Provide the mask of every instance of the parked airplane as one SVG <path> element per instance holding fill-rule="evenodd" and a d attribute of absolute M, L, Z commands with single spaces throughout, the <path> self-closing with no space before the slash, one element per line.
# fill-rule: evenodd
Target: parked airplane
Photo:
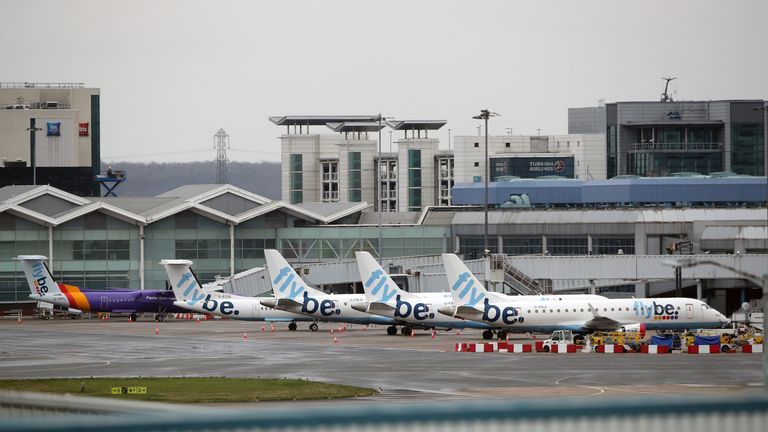
<path fill-rule="evenodd" d="M 261 304 L 280 310 L 306 315 L 319 321 L 352 323 L 365 325 L 372 324 L 394 324 L 393 319 L 370 314 L 354 309 L 352 305 L 365 301 L 365 296 L 360 294 L 327 294 L 309 286 L 303 281 L 288 262 L 276 250 L 266 249 L 265 253 L 268 269 L 275 298 L 261 300 Z"/>
<path fill-rule="evenodd" d="M 440 308 L 440 312 L 452 316 L 485 323 L 497 328 L 498 335 L 503 338 L 507 331 L 524 332 L 550 332 L 556 330 L 569 330 L 586 333 L 602 330 L 644 330 L 718 328 L 728 323 L 728 319 L 705 303 L 695 299 L 685 298 L 639 299 L 590 299 L 574 297 L 558 302 L 522 302 L 511 299 L 500 301 L 490 294 L 455 254 L 442 254 L 444 264 L 454 303 L 453 307 Z M 486 339 L 491 339 L 494 333 L 487 329 L 482 336 Z"/>
<path fill-rule="evenodd" d="M 453 306 L 453 298 L 449 292 L 416 293 L 409 293 L 399 288 L 378 263 L 368 252 L 356 252 L 358 267 L 365 292 L 367 302 L 352 307 L 357 309 L 394 318 L 403 326 L 401 330 L 404 334 L 410 334 L 413 328 L 464 328 L 468 327 L 488 329 L 489 325 L 460 319 L 452 317 L 448 318 L 437 312 L 440 308 Z M 527 302 L 560 301 L 574 296 L 569 295 L 559 296 L 511 296 L 500 293 L 489 293 L 489 295 L 497 297 L 499 301 L 506 301 L 510 299 Z M 607 299 L 602 296 L 586 295 L 580 296 L 592 299 Z M 387 330 L 389 334 L 395 334 L 397 329 L 393 326 Z"/>
<path fill-rule="evenodd" d="M 171 259 L 161 261 L 160 264 L 164 266 L 177 300 L 174 304 L 188 311 L 211 314 L 238 320 L 255 321 L 289 322 L 289 330 L 297 330 L 297 322 L 310 321 L 316 330 L 315 320 L 306 316 L 273 309 L 260 303 L 261 298 L 240 296 L 213 291 L 204 291 L 192 269 L 192 261 Z"/>
<path fill-rule="evenodd" d="M 129 313 L 131 320 L 136 320 L 137 314 L 145 312 L 154 313 L 156 321 L 163 321 L 166 313 L 184 312 L 185 310 L 174 306 L 175 298 L 173 292 L 162 290 L 92 290 L 82 289 L 76 286 L 55 282 L 45 262 L 47 257 L 39 255 L 21 255 L 16 258 L 22 265 L 30 290 L 30 298 L 64 308 L 87 312 L 122 313 Z"/>
<path fill-rule="evenodd" d="M 414 328 L 429 329 L 480 328 L 485 329 L 491 328 L 487 324 L 464 320 L 457 318 L 444 316 L 439 313 L 437 308 L 448 305 L 452 305 L 452 299 L 450 294 L 446 292 L 422 293 L 412 293 L 402 290 L 397 285 L 372 256 L 367 252 L 357 251 L 356 255 L 358 268 L 365 293 L 365 297 L 352 307 L 360 311 L 378 315 L 394 320 L 394 324 L 387 328 L 387 333 L 393 335 L 397 333 L 397 328 L 395 324 L 402 325 L 401 334 L 410 335 Z"/>

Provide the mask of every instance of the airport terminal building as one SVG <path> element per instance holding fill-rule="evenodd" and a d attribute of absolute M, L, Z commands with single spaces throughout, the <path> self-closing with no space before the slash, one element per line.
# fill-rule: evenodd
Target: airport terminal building
<path fill-rule="evenodd" d="M 0 262 L 0 300 L 8 306 L 27 300 L 28 289 L 18 263 L 9 259 L 22 254 L 49 255 L 54 275 L 67 283 L 92 288 L 119 287 L 158 289 L 166 287 L 166 275 L 158 261 L 170 258 L 191 259 L 203 283 L 212 281 L 218 276 L 234 280 L 240 272 L 248 271 L 257 288 L 235 288 L 243 294 L 258 295 L 268 290 L 268 276 L 264 270 L 264 248 L 275 248 L 300 269 L 309 282 L 331 291 L 344 292 L 355 291 L 354 250 L 365 250 L 376 256 L 380 251 L 389 272 L 403 273 L 410 291 L 442 291 L 446 289 L 439 254 L 447 251 L 462 254 L 481 279 L 486 272 L 494 290 L 521 293 L 520 283 L 537 292 L 599 292 L 612 297 L 674 295 L 673 271 L 658 264 L 666 255 L 682 253 L 733 261 L 747 271 L 758 272 L 768 267 L 768 227 L 766 206 L 695 208 L 685 206 L 593 209 L 561 208 L 496 209 L 489 213 L 490 252 L 508 255 L 488 268 L 482 259 L 484 240 L 484 214 L 478 206 L 426 207 L 420 212 L 381 213 L 382 229 L 378 231 L 379 215 L 366 203 L 292 203 L 273 201 L 230 185 L 188 185 L 154 197 L 84 198 L 47 186 L 11 186 L 0 189 L 0 244 L 5 260 Z M 723 311 L 759 295 L 759 287 L 732 274 L 705 273 L 700 277 L 687 277 L 683 288 L 687 295 L 708 298 Z"/>

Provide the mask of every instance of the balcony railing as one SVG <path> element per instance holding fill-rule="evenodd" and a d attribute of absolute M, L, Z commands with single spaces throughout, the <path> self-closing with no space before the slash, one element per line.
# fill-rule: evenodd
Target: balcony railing
<path fill-rule="evenodd" d="M 679 142 L 677 143 L 635 143 L 630 145 L 629 151 L 636 151 L 640 152 L 649 151 L 657 151 L 662 152 L 666 151 L 670 152 L 691 151 L 720 151 L 723 143 L 691 143 Z"/>

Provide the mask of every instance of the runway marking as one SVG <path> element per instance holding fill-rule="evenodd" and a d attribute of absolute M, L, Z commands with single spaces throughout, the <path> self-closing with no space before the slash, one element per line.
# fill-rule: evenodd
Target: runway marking
<path fill-rule="evenodd" d="M 596 390 L 596 392 L 583 396 L 597 396 L 605 393 L 606 392 L 605 388 L 593 386 L 583 385 L 576 385 L 576 387 L 584 388 L 589 389 Z M 583 374 L 585 375 L 580 375 L 558 378 L 555 382 L 556 385 L 561 385 L 561 382 L 567 379 L 596 375 L 594 374 Z M 581 397 L 581 395 L 577 396 L 568 396 L 571 397 Z"/>

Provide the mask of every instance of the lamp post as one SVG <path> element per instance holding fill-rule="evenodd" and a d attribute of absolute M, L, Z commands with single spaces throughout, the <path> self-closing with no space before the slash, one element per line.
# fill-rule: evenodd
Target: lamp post
<path fill-rule="evenodd" d="M 488 178 L 489 174 L 488 147 L 488 122 L 490 117 L 499 116 L 500 114 L 492 112 L 486 109 L 482 109 L 479 115 L 473 116 L 473 119 L 483 119 L 485 123 L 485 135 L 484 168 L 484 175 L 483 173 L 484 181 L 484 256 L 487 257 L 489 253 L 488 234 Z M 488 275 L 486 270 L 485 283 L 485 288 L 488 289 Z"/>
<path fill-rule="evenodd" d="M 30 132 L 30 161 L 32 169 L 33 177 L 33 185 L 36 185 L 36 132 L 43 129 L 36 127 L 36 118 L 30 118 L 30 127 L 26 129 Z"/>
<path fill-rule="evenodd" d="M 694 267 L 702 265 L 711 265 L 725 269 L 754 283 L 761 287 L 762 291 L 763 307 L 763 311 L 768 310 L 768 272 L 764 273 L 762 276 L 747 272 L 717 261 L 710 259 L 706 259 L 698 260 L 694 258 L 682 258 L 680 259 L 663 261 L 663 264 L 677 268 L 685 268 Z M 764 353 L 763 358 L 764 388 L 764 392 L 768 393 L 768 355 Z M 766 344 L 764 340 L 763 346 Z"/>

